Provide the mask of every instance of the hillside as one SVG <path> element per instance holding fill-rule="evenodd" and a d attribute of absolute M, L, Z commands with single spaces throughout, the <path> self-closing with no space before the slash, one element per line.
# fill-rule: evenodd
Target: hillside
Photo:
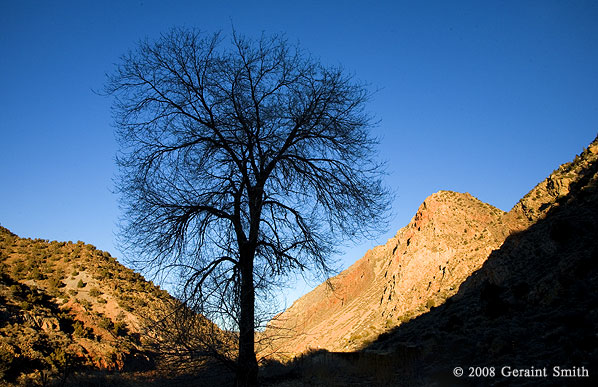
<path fill-rule="evenodd" d="M 260 349 L 278 359 L 296 359 L 285 366 L 266 362 L 263 385 L 392 385 L 399 380 L 406 385 L 454 385 L 460 381 L 467 385 L 536 385 L 537 379 L 505 379 L 455 378 L 451 371 L 458 366 L 560 367 L 570 369 L 581 367 L 595 373 L 598 362 L 598 294 L 598 145 L 598 138 L 571 163 L 563 164 L 506 213 L 465 193 L 441 191 L 426 198 L 410 222 L 385 244 L 371 250 L 348 269 L 313 290 L 271 321 L 262 336 L 272 339 L 270 347 Z M 234 358 L 234 333 L 224 333 L 208 320 L 185 309 L 166 292 L 90 244 L 21 238 L 0 226 L 0 385 L 216 385 L 226 379 L 221 366 L 206 362 L 206 355 L 215 352 L 226 361 Z M 578 379 L 542 380 L 547 385 L 580 385 Z M 177 376 L 188 371 L 196 378 L 186 383 Z M 206 364 L 209 374 L 197 375 Z"/>
<path fill-rule="evenodd" d="M 524 213 L 534 222 L 530 227 L 508 237 L 499 249 L 492 252 L 482 267 L 463 283 L 458 293 L 445 304 L 410 322 L 384 334 L 366 348 L 376 353 L 395 353 L 409 347 L 418 353 L 416 362 L 397 364 L 398 368 L 414 375 L 419 384 L 441 383 L 456 379 L 451 375 L 454 366 L 497 366 L 547 368 L 548 378 L 511 379 L 509 384 L 526 385 L 595 385 L 598 362 L 598 337 L 595 330 L 598 324 L 598 195 L 598 142 L 594 141 L 574 162 L 563 165 L 537 186 L 510 211 Z M 553 367 L 568 370 L 574 375 L 587 373 L 587 378 L 555 377 Z M 470 380 L 469 384 L 486 385 L 484 379 Z"/>
<path fill-rule="evenodd" d="M 415 350 L 421 363 L 407 365 L 422 374 L 451 371 L 445 364 L 479 364 L 493 353 L 505 354 L 500 360 L 505 363 L 514 352 L 509 335 L 531 335 L 534 331 L 564 345 L 558 334 L 576 327 L 584 327 L 583 335 L 569 343 L 578 343 L 582 340 L 596 353 L 595 337 L 588 326 L 596 326 L 595 303 L 597 244 L 596 177 L 598 150 L 598 138 L 572 162 L 561 166 L 535 187 L 507 213 L 481 202 L 470 195 L 444 191 L 433 194 L 424 201 L 411 221 L 384 245 L 374 248 L 349 268 L 298 300 L 270 323 L 266 332 L 274 339 L 274 349 L 281 358 L 291 358 L 312 349 L 340 352 L 367 349 L 368 353 L 395 354 Z M 527 353 L 517 360 L 544 358 L 546 354 L 534 343 L 529 351 L 537 351 L 536 358 Z M 526 312 L 522 320 L 512 319 L 516 310 Z M 562 348 L 552 348 L 553 354 L 570 354 Z M 547 311 L 552 304 L 560 306 L 552 314 Z M 555 318 L 554 323 L 547 329 L 546 318 Z M 585 308 L 592 312 L 583 316 L 578 315 Z M 454 353 L 462 355 L 461 363 L 457 362 Z M 540 303 L 544 309 L 534 307 Z"/>
<path fill-rule="evenodd" d="M 474 271 L 479 269 L 491 251 L 499 247 L 511 230 L 520 229 L 526 222 L 522 219 L 510 219 L 508 224 L 504 223 L 505 215 L 501 210 L 484 203 L 470 195 L 447 191 L 440 191 L 427 198 L 420 207 L 412 220 L 384 245 L 373 249 L 349 268 L 298 300 L 288 309 L 269 324 L 269 332 L 274 336 L 280 335 L 284 337 L 274 341 L 279 353 L 291 355 L 300 353 L 310 348 L 323 348 L 333 351 L 348 351 L 358 349 L 374 339 L 381 333 L 410 319 L 442 303 L 457 292 L 459 285 Z"/>
<path fill-rule="evenodd" d="M 180 309 L 180 304 L 166 292 L 145 279 L 137 273 L 125 267 L 109 254 L 82 242 L 73 243 L 21 238 L 0 226 L 0 381 L 12 384 L 33 385 L 53 383 L 63 383 L 75 373 L 84 374 L 113 371 L 159 371 L 159 364 L 169 360 L 158 354 L 165 345 L 175 348 L 182 343 L 168 343 L 168 336 L 176 333 L 176 325 L 169 320 L 158 326 L 151 325 Z M 218 337 L 218 328 L 199 315 L 193 318 L 199 328 L 199 335 Z"/>

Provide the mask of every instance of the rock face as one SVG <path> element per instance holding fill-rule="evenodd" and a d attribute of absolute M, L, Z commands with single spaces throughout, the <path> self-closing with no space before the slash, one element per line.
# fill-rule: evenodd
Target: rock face
<path fill-rule="evenodd" d="M 385 244 L 369 251 L 353 265 L 295 302 L 291 307 L 271 321 L 265 334 L 273 339 L 271 350 L 283 357 L 291 357 L 310 349 L 325 349 L 329 351 L 350 351 L 364 348 L 381 334 L 405 323 L 439 305 L 457 294 L 465 281 L 483 266 L 493 252 L 499 249 L 510 235 L 523 232 L 562 204 L 580 184 L 585 186 L 593 178 L 586 171 L 594 166 L 598 155 L 598 141 L 594 141 L 574 162 L 562 165 L 533 189 L 507 213 L 480 201 L 469 194 L 444 191 L 437 192 L 426 199 L 410 222 Z M 497 277 L 502 271 L 496 267 Z"/>

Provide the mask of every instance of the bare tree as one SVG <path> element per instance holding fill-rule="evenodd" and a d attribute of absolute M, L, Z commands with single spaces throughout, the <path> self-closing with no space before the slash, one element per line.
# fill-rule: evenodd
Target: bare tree
<path fill-rule="evenodd" d="M 144 41 L 123 57 L 107 81 L 106 92 L 114 96 L 114 116 L 121 148 L 117 160 L 121 172 L 118 185 L 124 210 L 123 238 L 145 267 L 160 272 L 175 270 L 183 285 L 185 301 L 214 321 L 233 321 L 238 332 L 237 385 L 256 385 L 258 369 L 255 352 L 255 309 L 264 295 L 292 272 L 314 270 L 328 273 L 330 258 L 342 241 L 361 237 L 379 229 L 389 205 L 389 194 L 381 182 L 381 165 L 375 161 L 377 141 L 370 136 L 371 118 L 364 109 L 370 95 L 366 87 L 339 69 L 325 66 L 279 36 L 264 36 L 255 41 L 234 34 L 228 42 L 219 34 L 205 35 L 195 30 L 174 29 L 154 41 Z"/>

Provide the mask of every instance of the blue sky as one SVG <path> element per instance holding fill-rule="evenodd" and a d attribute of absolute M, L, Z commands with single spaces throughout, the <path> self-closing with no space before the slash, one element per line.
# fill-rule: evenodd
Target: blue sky
<path fill-rule="evenodd" d="M 0 224 L 22 236 L 58 240 L 82 240 L 120 257 L 114 242 L 119 212 L 116 195 L 112 194 L 116 148 L 110 114 L 110 100 L 92 93 L 101 88 L 114 63 L 141 38 L 154 37 L 174 26 L 192 26 L 210 32 L 221 30 L 229 34 L 231 23 L 242 34 L 284 33 L 326 64 L 339 65 L 379 90 L 368 108 L 381 122 L 372 132 L 383 137 L 379 155 L 389 163 L 388 185 L 397 193 L 390 230 L 375 240 L 347 248 L 339 263 L 345 269 L 369 248 L 383 243 L 410 220 L 420 203 L 431 193 L 444 189 L 467 192 L 505 211 L 561 163 L 568 162 L 598 134 L 598 1 L 420 1 L 317 1 L 102 1 L 1 1 L 0 9 Z M 308 288 L 302 285 L 290 293 L 291 299 Z"/>

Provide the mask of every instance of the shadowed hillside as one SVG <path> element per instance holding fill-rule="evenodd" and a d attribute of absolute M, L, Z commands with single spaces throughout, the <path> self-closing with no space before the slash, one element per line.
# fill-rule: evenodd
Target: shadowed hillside
<path fill-rule="evenodd" d="M 596 333 L 598 322 L 598 177 L 598 163 L 595 156 L 586 151 L 579 160 L 582 166 L 566 194 L 556 198 L 535 223 L 525 230 L 511 235 L 499 249 L 492 252 L 483 266 L 461 286 L 459 292 L 446 303 L 430 312 L 379 337 L 367 350 L 392 353 L 404 347 L 416 348 L 420 356 L 413 372 L 428 382 L 454 379 L 452 372 L 455 366 L 509 366 L 513 368 L 546 367 L 550 376 L 553 366 L 575 370 L 584 366 L 594 378 L 598 369 L 598 339 Z M 589 379 L 554 378 L 516 379 L 517 384 L 581 385 Z M 469 379 L 472 384 L 486 385 L 489 381 Z M 516 381 L 512 379 L 498 378 L 506 386 Z M 516 208 L 527 208 L 519 203 Z"/>

